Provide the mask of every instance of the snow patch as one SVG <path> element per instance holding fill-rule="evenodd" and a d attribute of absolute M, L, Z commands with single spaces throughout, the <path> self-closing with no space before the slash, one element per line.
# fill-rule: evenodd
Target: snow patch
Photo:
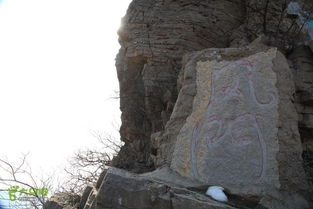
<path fill-rule="evenodd" d="M 224 188 L 219 186 L 212 186 L 208 187 L 208 188 L 206 192 L 206 196 L 207 195 L 211 197 L 215 200 L 223 202 L 227 202 L 228 200 L 228 199 L 224 192 L 223 193 Z"/>

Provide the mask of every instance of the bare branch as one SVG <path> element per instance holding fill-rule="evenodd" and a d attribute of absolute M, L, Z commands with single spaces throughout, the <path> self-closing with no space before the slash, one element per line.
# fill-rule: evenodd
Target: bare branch
<path fill-rule="evenodd" d="M 70 166 L 64 169 L 64 170 L 69 176 L 61 187 L 60 192 L 69 192 L 77 194 L 82 192 L 86 185 L 91 184 L 95 184 L 98 178 L 102 171 L 106 169 L 107 166 L 111 164 L 111 160 L 117 153 L 121 147 L 122 143 L 118 141 L 111 136 L 107 134 L 104 138 L 99 132 L 93 131 L 92 134 L 98 141 L 100 145 L 98 149 L 92 149 L 80 150 L 74 154 L 72 158 L 69 161 Z"/>
<path fill-rule="evenodd" d="M 25 201 L 27 202 L 37 209 L 42 208 L 46 200 L 43 195 L 38 193 L 39 186 L 38 183 L 39 181 L 42 188 L 52 189 L 51 182 L 52 178 L 50 177 L 44 180 L 44 179 L 37 180 L 32 173 L 31 168 L 27 162 L 27 158 L 28 154 L 23 154 L 21 161 L 16 167 L 10 162 L 8 160 L 0 159 L 0 169 L 4 171 L 6 177 L 0 177 L 0 182 L 2 185 L 11 186 L 15 183 L 19 185 L 25 186 L 28 190 L 24 191 L 22 190 L 18 191 L 19 194 L 32 195 Z M 10 189 L 4 190 L 9 192 Z M 16 205 L 22 204 L 21 202 Z M 26 180 L 29 179 L 30 181 Z"/>

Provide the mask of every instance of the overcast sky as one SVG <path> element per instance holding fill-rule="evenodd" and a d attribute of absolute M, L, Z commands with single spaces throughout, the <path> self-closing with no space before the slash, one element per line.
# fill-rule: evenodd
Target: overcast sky
<path fill-rule="evenodd" d="M 120 123 L 119 101 L 111 98 L 118 89 L 118 84 L 115 67 L 115 57 L 119 49 L 118 38 L 116 33 L 120 23 L 120 19 L 125 13 L 130 0 L 118 0 L 114 1 L 96 0 L 0 0 L 0 143 L 0 157 L 7 156 L 12 162 L 22 153 L 30 153 L 28 160 L 36 172 L 40 172 L 40 167 L 47 172 L 54 170 L 63 166 L 74 151 L 80 148 L 95 146 L 97 140 L 92 136 L 91 131 L 99 131 L 105 133 L 117 135 L 112 124 Z"/>

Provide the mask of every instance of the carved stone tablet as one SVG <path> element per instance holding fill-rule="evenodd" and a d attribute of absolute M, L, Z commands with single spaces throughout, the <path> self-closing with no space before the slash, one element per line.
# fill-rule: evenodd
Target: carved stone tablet
<path fill-rule="evenodd" d="M 196 69 L 197 75 L 196 80 L 197 92 L 193 102 L 193 109 L 179 133 L 174 151 L 171 168 L 184 176 L 213 185 L 221 185 L 237 192 L 251 194 L 259 194 L 276 189 L 280 189 L 283 177 L 282 170 L 285 166 L 291 169 L 301 167 L 299 163 L 291 162 L 289 157 L 293 155 L 301 159 L 301 146 L 295 119 L 294 121 L 289 120 L 281 121 L 281 114 L 291 115 L 292 118 L 297 116 L 291 101 L 291 97 L 294 90 L 288 65 L 280 66 L 285 72 L 276 72 L 275 60 L 278 53 L 276 49 L 272 48 L 267 50 L 235 58 L 224 58 L 220 54 L 213 60 L 208 54 L 206 59 L 201 59 L 197 62 Z M 293 153 L 283 154 L 286 143 L 295 142 L 296 146 Z M 297 171 L 288 170 L 291 179 L 296 176 Z M 296 179 L 301 179 L 303 172 L 300 170 Z M 288 135 L 290 129 L 293 129 L 293 135 Z M 215 51 L 211 57 L 217 56 Z M 281 126 L 282 121 L 286 125 Z M 285 133 L 283 137 L 281 133 Z"/>

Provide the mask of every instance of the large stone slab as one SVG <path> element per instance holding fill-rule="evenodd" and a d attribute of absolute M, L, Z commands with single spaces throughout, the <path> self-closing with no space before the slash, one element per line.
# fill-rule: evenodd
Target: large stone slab
<path fill-rule="evenodd" d="M 297 114 L 292 102 L 294 91 L 294 85 L 291 72 L 283 55 L 274 48 L 260 47 L 256 49 L 251 48 L 237 49 L 211 49 L 196 53 L 189 62 L 197 63 L 194 67 L 196 74 L 196 94 L 194 98 L 192 112 L 186 120 L 178 135 L 171 164 L 171 168 L 183 176 L 210 184 L 223 186 L 238 194 L 251 194 L 256 195 L 271 194 L 277 190 L 300 191 L 307 189 L 307 184 L 303 170 L 301 154 L 302 150 L 297 125 Z"/>
<path fill-rule="evenodd" d="M 110 168 L 107 173 L 95 199 L 95 208 L 98 209 L 192 209 L 236 209 L 237 207 L 214 201 L 209 197 L 205 196 L 204 192 L 197 192 L 189 190 L 178 185 L 167 183 L 157 178 L 160 172 L 152 173 L 148 173 L 144 175 L 133 174 L 126 171 L 114 168 Z M 166 173 L 166 175 L 170 180 L 176 174 Z M 256 205 L 251 208 L 257 208 L 257 203 Z"/>

